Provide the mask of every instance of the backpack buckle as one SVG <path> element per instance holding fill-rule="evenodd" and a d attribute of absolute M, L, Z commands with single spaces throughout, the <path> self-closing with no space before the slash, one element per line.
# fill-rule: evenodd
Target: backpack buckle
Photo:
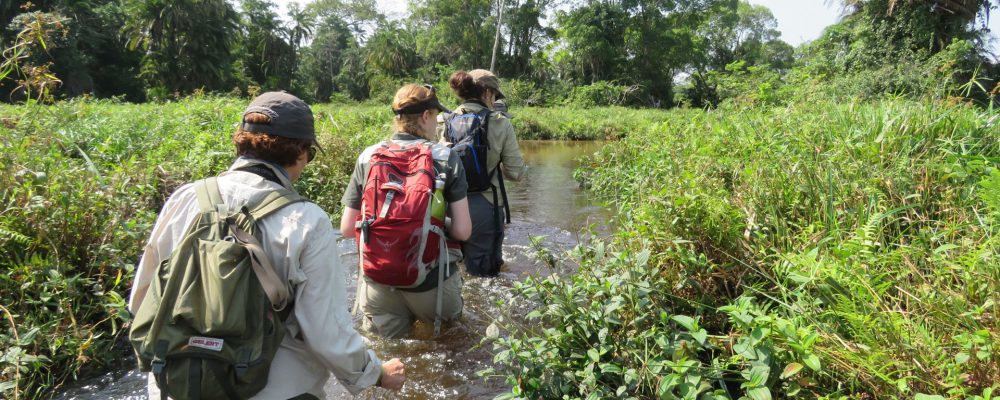
<path fill-rule="evenodd" d="M 245 348 L 238 353 L 238 362 L 234 364 L 234 368 L 235 372 L 237 378 L 242 378 L 246 374 L 250 357 L 250 351 Z"/>
<path fill-rule="evenodd" d="M 156 359 L 151 362 L 151 372 L 155 375 L 159 375 L 162 373 L 165 366 L 165 361 L 161 359 Z"/>
<path fill-rule="evenodd" d="M 369 232 L 372 221 L 373 223 L 373 218 L 363 220 L 360 224 L 360 228 L 362 237 L 362 242 L 366 244 L 369 243 Z"/>
<path fill-rule="evenodd" d="M 235 364 L 234 369 L 235 369 L 236 377 L 238 378 L 242 378 L 245 374 L 246 373 L 248 368 L 248 364 L 244 362 L 240 362 L 240 363 Z"/>

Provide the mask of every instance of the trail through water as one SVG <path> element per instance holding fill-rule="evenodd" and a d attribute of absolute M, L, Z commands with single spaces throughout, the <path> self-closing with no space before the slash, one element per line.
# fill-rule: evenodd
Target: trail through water
<path fill-rule="evenodd" d="M 521 148 L 529 168 L 520 182 L 507 182 L 508 195 L 511 205 L 512 222 L 507 228 L 504 246 L 505 267 L 498 278 L 476 278 L 465 276 L 463 295 L 465 307 L 461 321 L 445 328 L 440 338 L 431 338 L 431 327 L 418 325 L 413 339 L 389 340 L 370 335 L 371 343 L 377 354 L 385 360 L 398 356 L 406 365 L 407 381 L 400 393 L 371 388 L 354 398 L 332 378 L 326 388 L 328 399 L 361 399 L 490 399 L 510 389 L 502 379 L 477 376 L 476 372 L 493 365 L 489 349 L 479 346 L 486 329 L 496 317 L 505 313 L 517 315 L 516 309 L 528 308 L 510 293 L 512 285 L 530 275 L 545 275 L 554 272 L 536 259 L 531 243 L 531 237 L 540 237 L 544 246 L 553 252 L 560 253 L 571 248 L 592 231 L 601 234 L 609 232 L 611 213 L 591 200 L 571 176 L 577 159 L 599 149 L 600 142 L 522 141 Z M 56 398 L 80 400 L 105 399 L 118 400 L 145 399 L 146 374 L 133 369 L 114 372 L 76 385 L 66 390 Z M 355 288 L 357 252 L 353 241 L 345 240 L 340 243 L 342 263 L 349 271 L 346 278 L 352 302 Z M 133 357 L 123 350 L 123 357 Z"/>

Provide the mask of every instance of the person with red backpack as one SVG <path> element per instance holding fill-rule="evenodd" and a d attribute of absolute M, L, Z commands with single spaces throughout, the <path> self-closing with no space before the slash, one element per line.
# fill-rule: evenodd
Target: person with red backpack
<path fill-rule="evenodd" d="M 341 221 L 341 231 L 345 237 L 357 239 L 360 258 L 360 270 L 357 304 L 364 312 L 364 326 L 385 337 L 396 338 L 410 335 L 415 320 L 433 324 L 436 336 L 440 333 L 441 323 L 459 318 L 462 313 L 462 279 L 455 264 L 463 258 L 459 242 L 468 238 L 472 227 L 468 208 L 466 175 L 458 155 L 445 145 L 437 143 L 437 113 L 447 111 L 438 101 L 433 86 L 410 84 L 398 89 L 392 103 L 396 133 L 388 140 L 369 147 L 360 154 L 342 200 L 345 207 Z"/>
<path fill-rule="evenodd" d="M 443 140 L 459 154 L 465 168 L 468 184 L 469 207 L 473 225 L 471 237 L 462 244 L 465 268 L 470 275 L 491 277 L 498 275 L 504 262 L 502 255 L 502 246 L 504 239 L 505 223 L 510 223 L 510 213 L 504 183 L 505 178 L 516 181 L 520 179 L 526 168 L 505 103 L 502 110 L 496 110 L 497 101 L 505 97 L 499 86 L 499 80 L 492 72 L 482 69 L 467 71 L 458 70 L 449 77 L 450 88 L 464 102 L 452 113 L 442 114 L 441 122 Z"/>
<path fill-rule="evenodd" d="M 150 399 L 189 398 L 325 399 L 324 388 L 332 372 L 351 394 L 375 385 L 399 391 L 405 379 L 404 365 L 397 358 L 382 363 L 355 329 L 346 307 L 347 295 L 333 226 L 325 210 L 298 195 L 293 186 L 318 150 L 312 113 L 307 103 L 285 92 L 264 92 L 250 103 L 232 139 L 238 157 L 227 172 L 180 187 L 168 198 L 159 215 L 138 266 L 128 307 L 134 315 L 129 334 L 143 371 L 150 371 L 148 389 Z"/>

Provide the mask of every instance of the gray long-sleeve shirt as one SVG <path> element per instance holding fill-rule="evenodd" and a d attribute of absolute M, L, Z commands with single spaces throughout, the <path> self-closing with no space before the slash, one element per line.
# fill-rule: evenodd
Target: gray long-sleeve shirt
<path fill-rule="evenodd" d="M 284 399 L 307 393 L 325 399 L 323 388 L 332 372 L 349 391 L 355 394 L 376 383 L 381 373 L 381 362 L 355 329 L 348 308 L 345 270 L 340 264 L 335 232 L 327 214 L 318 206 L 309 202 L 293 203 L 258 221 L 263 247 L 278 273 L 290 283 L 294 300 L 294 312 L 285 322 L 288 330 L 272 363 L 267 386 L 253 399 Z M 183 238 L 200 211 L 192 184 L 179 187 L 164 205 L 140 261 L 129 302 L 130 311 L 138 309 L 160 264 Z M 259 161 L 241 158 L 226 172 L 219 176 L 219 185 L 223 200 L 231 207 L 237 207 L 277 189 L 279 185 L 252 173 L 234 170 Z M 282 172 L 267 164 L 274 170 L 285 188 L 292 189 L 291 183 Z M 159 390 L 151 379 L 149 388 L 150 398 L 159 398 Z"/>

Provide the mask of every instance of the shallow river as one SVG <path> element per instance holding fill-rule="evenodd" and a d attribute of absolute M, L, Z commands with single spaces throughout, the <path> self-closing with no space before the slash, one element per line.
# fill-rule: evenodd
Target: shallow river
<path fill-rule="evenodd" d="M 441 337 L 432 338 L 430 326 L 418 326 L 413 339 L 393 340 L 371 337 L 372 346 L 382 359 L 398 357 L 406 364 L 407 380 L 402 391 L 395 393 L 376 388 L 368 390 L 356 397 L 364 399 L 400 398 L 409 399 L 490 399 L 510 389 L 500 378 L 480 378 L 475 372 L 492 366 L 489 349 L 478 345 L 487 327 L 500 315 L 514 311 L 512 307 L 523 307 L 511 294 L 512 283 L 530 275 L 545 275 L 553 272 L 536 260 L 529 241 L 532 236 L 544 236 L 543 245 L 556 253 L 570 248 L 594 229 L 599 235 L 607 232 L 610 213 L 590 200 L 571 176 L 577 157 L 595 152 L 601 144 L 592 142 L 522 141 L 521 148 L 529 168 L 522 181 L 506 183 L 511 206 L 512 222 L 508 227 L 504 248 L 506 266 L 500 277 L 490 279 L 466 277 L 463 295 L 465 302 L 463 320 L 451 326 L 446 325 Z M 145 374 L 134 369 L 116 372 L 78 384 L 66 390 L 57 399 L 145 399 Z M 341 241 L 342 264 L 347 266 L 357 265 L 357 255 L 353 241 Z M 332 378 L 326 389 L 329 399 L 355 399 Z M 352 302 L 357 270 L 352 270 L 347 278 Z M 135 360 L 129 353 L 122 356 Z"/>

